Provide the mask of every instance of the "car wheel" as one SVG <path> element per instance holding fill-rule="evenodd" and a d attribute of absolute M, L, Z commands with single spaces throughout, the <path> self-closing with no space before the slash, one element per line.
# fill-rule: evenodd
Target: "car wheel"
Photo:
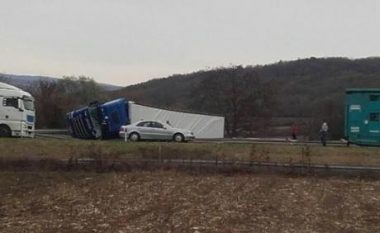
<path fill-rule="evenodd" d="M 182 134 L 178 133 L 173 136 L 173 140 L 176 142 L 183 142 L 184 140 L 184 136 Z"/>
<path fill-rule="evenodd" d="M 10 137 L 11 135 L 11 131 L 9 127 L 5 125 L 0 125 L 0 137 Z"/>
<path fill-rule="evenodd" d="M 134 142 L 136 142 L 140 140 L 140 138 L 139 134 L 134 132 L 135 133 L 131 133 L 129 137 L 129 141 L 130 140 Z"/>

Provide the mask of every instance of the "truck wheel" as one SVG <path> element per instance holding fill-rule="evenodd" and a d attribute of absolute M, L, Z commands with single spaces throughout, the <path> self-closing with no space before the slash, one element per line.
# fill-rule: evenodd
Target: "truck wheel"
<path fill-rule="evenodd" d="M 184 136 L 182 134 L 178 133 L 173 136 L 173 140 L 176 142 L 183 142 L 184 140 Z"/>
<path fill-rule="evenodd" d="M 131 133 L 129 137 L 129 140 L 133 141 L 131 142 L 136 142 L 140 140 L 140 138 L 139 134 L 134 132 L 135 133 Z"/>
<path fill-rule="evenodd" d="M 11 137 L 11 131 L 9 127 L 5 125 L 0 125 L 0 137 Z"/>

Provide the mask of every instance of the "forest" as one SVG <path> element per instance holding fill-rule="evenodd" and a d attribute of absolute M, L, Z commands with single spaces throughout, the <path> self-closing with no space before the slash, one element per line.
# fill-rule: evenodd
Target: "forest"
<path fill-rule="evenodd" d="M 281 61 L 270 65 L 220 67 L 187 74 L 175 74 L 169 77 L 153 79 L 136 85 L 132 85 L 116 91 L 105 91 L 91 78 L 83 76 L 77 77 L 64 77 L 54 82 L 45 81 L 34 82 L 27 90 L 36 98 L 37 128 L 65 128 L 65 113 L 96 100 L 102 102 L 115 98 L 124 97 L 140 104 L 168 109 L 225 116 L 225 137 L 283 136 L 290 135 L 289 128 L 294 122 L 300 125 L 301 135 L 311 139 L 318 137 L 319 128 L 323 120 L 329 123 L 329 137 L 336 139 L 342 138 L 344 129 L 344 97 L 346 88 L 373 88 L 380 87 L 380 58 L 349 59 L 345 58 L 311 58 L 289 61 Z M 6 81 L 0 77 L 0 81 Z"/>
<path fill-rule="evenodd" d="M 330 138 L 338 139 L 343 136 L 344 128 L 344 108 L 345 88 L 373 88 L 380 87 L 380 58 L 349 59 L 345 58 L 312 58 L 281 62 L 273 64 L 260 66 L 239 66 L 223 67 L 181 75 L 173 75 L 167 78 L 156 79 L 140 84 L 127 87 L 111 94 L 115 96 L 123 96 L 139 103 L 149 105 L 172 109 L 176 109 L 221 115 L 226 117 L 225 135 L 229 137 L 240 136 L 248 137 L 255 136 L 285 136 L 290 135 L 290 126 L 295 122 L 300 125 L 301 134 L 308 138 L 313 139 L 317 138 L 322 121 L 327 121 L 330 129 L 329 134 Z"/>

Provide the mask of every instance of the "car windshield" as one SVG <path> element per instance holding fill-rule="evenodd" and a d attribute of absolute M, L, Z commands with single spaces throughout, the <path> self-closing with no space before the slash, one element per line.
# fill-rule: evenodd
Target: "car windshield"
<path fill-rule="evenodd" d="M 27 110 L 34 111 L 34 104 L 33 100 L 27 99 L 23 99 L 23 104 L 25 109 Z"/>

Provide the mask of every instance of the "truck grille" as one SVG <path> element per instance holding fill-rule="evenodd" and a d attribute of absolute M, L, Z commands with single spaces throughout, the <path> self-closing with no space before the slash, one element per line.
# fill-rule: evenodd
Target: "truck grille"
<path fill-rule="evenodd" d="M 89 132 L 85 122 L 82 117 L 79 116 L 71 119 L 72 127 L 73 132 L 76 137 L 83 138 L 91 138 L 92 136 Z"/>

